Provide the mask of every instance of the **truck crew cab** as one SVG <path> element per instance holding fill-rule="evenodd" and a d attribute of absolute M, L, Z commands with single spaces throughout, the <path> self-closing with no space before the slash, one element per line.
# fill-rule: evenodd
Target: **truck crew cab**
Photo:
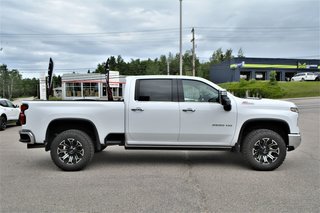
<path fill-rule="evenodd" d="M 286 156 L 286 152 L 293 150 L 299 146 L 301 141 L 300 132 L 298 126 L 298 109 L 293 103 L 279 100 L 261 99 L 242 99 L 234 96 L 215 84 L 202 78 L 182 76 L 135 76 L 126 78 L 126 83 L 123 100 L 119 101 L 24 101 L 21 107 L 21 118 L 22 128 L 20 132 L 20 142 L 27 144 L 28 148 L 44 147 L 46 151 L 50 151 L 53 162 L 61 169 L 71 171 L 83 169 L 91 160 L 95 152 L 101 151 L 108 146 L 115 145 L 123 146 L 127 149 L 160 149 L 221 150 L 226 149 L 240 151 L 248 164 L 255 170 L 274 170 L 282 164 Z"/>

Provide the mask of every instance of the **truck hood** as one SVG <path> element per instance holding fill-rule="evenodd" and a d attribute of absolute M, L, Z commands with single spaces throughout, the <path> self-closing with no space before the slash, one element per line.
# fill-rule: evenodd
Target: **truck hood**
<path fill-rule="evenodd" d="M 280 100 L 266 99 L 245 98 L 239 98 L 235 97 L 238 104 L 238 105 L 243 106 L 251 106 L 256 108 L 275 109 L 289 109 L 292 107 L 296 107 L 296 105 L 294 103 L 287 101 Z"/>

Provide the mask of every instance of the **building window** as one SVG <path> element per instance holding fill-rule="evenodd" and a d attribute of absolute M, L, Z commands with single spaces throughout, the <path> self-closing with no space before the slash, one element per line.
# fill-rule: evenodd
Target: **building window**
<path fill-rule="evenodd" d="M 277 81 L 281 81 L 282 80 L 281 76 L 281 72 L 276 72 L 276 79 Z"/>
<path fill-rule="evenodd" d="M 91 96 L 99 97 L 97 96 L 99 96 L 98 83 L 83 83 L 83 93 L 84 97 Z"/>
<path fill-rule="evenodd" d="M 244 72 L 240 72 L 240 79 L 249 80 L 251 79 L 250 75 L 251 77 L 251 72 L 245 71 Z"/>
<path fill-rule="evenodd" d="M 266 80 L 265 72 L 256 72 L 255 77 L 256 80 Z"/>
<path fill-rule="evenodd" d="M 113 96 L 118 96 L 118 88 L 112 88 L 112 92 Z"/>
<path fill-rule="evenodd" d="M 295 74 L 295 72 L 285 72 L 285 79 L 286 81 L 290 81 L 291 79 Z"/>
<path fill-rule="evenodd" d="M 106 83 L 103 83 L 102 86 L 102 96 L 105 96 L 103 97 L 107 96 L 107 94 Z"/>
<path fill-rule="evenodd" d="M 118 94 L 121 98 L 122 96 L 123 85 L 121 83 L 119 86 L 119 94 Z"/>
<path fill-rule="evenodd" d="M 106 97 L 107 95 L 106 83 L 103 83 L 102 86 L 102 96 Z M 114 96 L 119 96 L 118 92 L 118 88 L 113 88 L 111 87 L 113 97 Z"/>
<path fill-rule="evenodd" d="M 66 97 L 81 97 L 81 83 L 66 83 Z"/>

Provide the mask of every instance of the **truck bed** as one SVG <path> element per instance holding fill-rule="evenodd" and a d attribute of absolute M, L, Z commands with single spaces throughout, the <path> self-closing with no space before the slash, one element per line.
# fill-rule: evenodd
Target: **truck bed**
<path fill-rule="evenodd" d="M 22 128 L 27 129 L 32 127 L 33 133 L 38 137 L 34 139 L 36 143 L 44 143 L 46 135 L 47 129 L 51 123 L 57 120 L 66 120 L 71 119 L 75 122 L 85 120 L 94 124 L 97 130 L 101 142 L 103 143 L 105 137 L 110 133 L 124 133 L 124 101 L 92 101 L 85 100 L 81 101 L 27 101 L 22 103 L 27 105 L 33 110 L 26 110 L 25 112 L 27 119 L 27 124 Z"/>

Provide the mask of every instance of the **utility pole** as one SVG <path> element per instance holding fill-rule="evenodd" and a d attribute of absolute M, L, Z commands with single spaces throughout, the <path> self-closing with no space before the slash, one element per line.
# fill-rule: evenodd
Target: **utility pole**
<path fill-rule="evenodd" d="M 180 75 L 182 75 L 182 0 L 178 0 L 180 1 Z"/>
<path fill-rule="evenodd" d="M 192 46 L 192 71 L 194 77 L 195 75 L 195 40 L 194 33 L 194 29 L 193 27 L 191 31 L 192 33 L 192 40 L 191 38 Z"/>
<path fill-rule="evenodd" d="M 167 58 L 167 75 L 170 75 L 170 69 L 169 60 Z"/>
<path fill-rule="evenodd" d="M 3 74 L 3 90 L 2 88 L 3 92 L 3 96 L 1 97 L 5 98 L 5 85 L 4 87 L 5 83 L 5 76 Z"/>
<path fill-rule="evenodd" d="M 11 76 L 11 86 L 9 95 L 9 99 L 11 99 L 13 94 L 13 91 L 12 93 L 13 89 L 13 79 L 14 81 L 13 77 L 15 76 Z"/>

